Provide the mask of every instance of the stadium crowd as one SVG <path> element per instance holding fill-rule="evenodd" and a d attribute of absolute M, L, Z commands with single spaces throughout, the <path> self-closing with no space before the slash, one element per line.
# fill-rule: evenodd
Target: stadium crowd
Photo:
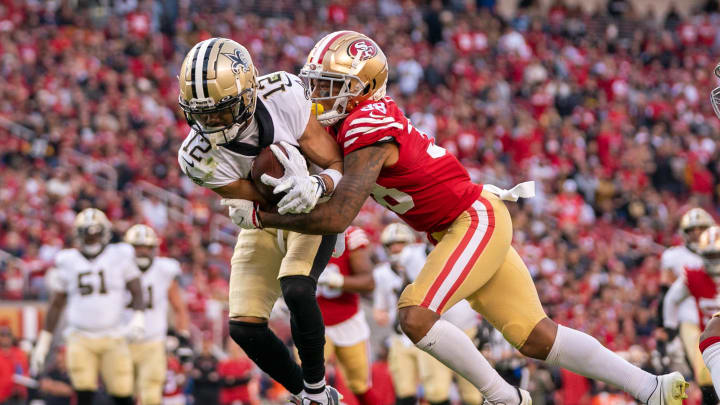
<path fill-rule="evenodd" d="M 492 13 L 493 1 L 402 2 L 395 0 L 371 1 L 247 1 L 130 0 L 109 2 L 0 0 L 0 207 L 0 249 L 8 254 L 0 268 L 0 293 L 3 300 L 46 299 L 43 277 L 57 251 L 70 242 L 70 227 L 76 211 L 92 206 L 105 210 L 120 234 L 136 221 L 151 224 L 162 236 L 161 254 L 181 260 L 184 271 L 182 281 L 196 327 L 206 330 L 208 305 L 225 302 L 232 245 L 216 240 L 212 215 L 223 215 L 215 195 L 195 185 L 177 169 L 177 149 L 189 129 L 177 105 L 177 74 L 183 54 L 196 42 L 214 36 L 230 37 L 247 46 L 262 74 L 278 70 L 297 72 L 313 43 L 325 33 L 338 29 L 353 29 L 374 38 L 390 60 L 389 92 L 418 126 L 461 159 L 475 181 L 505 186 L 529 179 L 536 180 L 538 196 L 522 204 L 511 204 L 515 233 L 549 315 L 559 322 L 584 331 L 648 369 L 663 369 L 655 343 L 663 338 L 655 319 L 659 289 L 659 255 L 664 247 L 682 242 L 676 233 L 678 218 L 689 206 L 701 206 L 717 216 L 720 172 L 717 143 L 720 125 L 707 98 L 716 81 L 711 72 L 718 60 L 720 16 L 713 1 L 701 13 L 683 17 L 673 10 L 659 23 L 613 1 L 593 16 L 559 2 L 541 10 L 533 1 L 522 1 L 511 20 Z M 615 392 L 568 373 L 548 372 L 506 350 L 487 349 L 506 373 L 532 389 L 537 404 L 626 403 L 610 401 Z M 173 218 L 163 193 L 143 199 L 138 186 L 147 182 L 190 202 L 181 221 Z M 374 236 L 393 218 L 369 202 L 355 222 Z"/>

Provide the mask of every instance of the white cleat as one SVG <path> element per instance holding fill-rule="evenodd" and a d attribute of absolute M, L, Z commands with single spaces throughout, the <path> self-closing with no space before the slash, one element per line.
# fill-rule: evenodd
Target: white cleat
<path fill-rule="evenodd" d="M 657 376 L 657 386 L 655 390 L 651 395 L 647 403 L 649 405 L 680 405 L 683 403 L 683 399 L 687 398 L 686 389 L 689 385 L 685 380 L 681 373 L 677 372 L 673 372 L 673 373 Z"/>
<path fill-rule="evenodd" d="M 519 405 L 532 405 L 532 400 L 529 392 L 525 390 L 516 387 L 518 394 L 520 400 Z M 513 404 L 497 403 L 492 403 L 486 399 L 485 399 L 482 405 L 511 405 Z"/>

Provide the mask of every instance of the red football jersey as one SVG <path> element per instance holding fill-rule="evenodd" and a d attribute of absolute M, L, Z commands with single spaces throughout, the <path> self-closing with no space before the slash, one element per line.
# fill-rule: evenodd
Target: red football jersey
<path fill-rule="evenodd" d="M 326 326 L 330 326 L 338 324 L 354 316 L 359 311 L 359 294 L 348 292 L 338 289 L 331 289 L 323 286 L 319 286 L 317 299 Z M 366 233 L 362 229 L 352 226 L 346 230 L 345 235 L 346 249 L 340 257 L 332 257 L 329 262 L 324 271 L 331 271 L 338 272 L 345 276 L 353 274 L 350 264 L 349 255 L 352 251 L 369 246 L 369 240 Z"/>
<path fill-rule="evenodd" d="M 690 293 L 695 300 L 699 316 L 700 324 L 700 329 L 704 330 L 706 325 L 714 314 L 720 311 L 720 297 L 718 293 L 718 287 L 715 281 L 707 273 L 703 268 L 685 268 L 686 281 L 686 285 Z"/>
<path fill-rule="evenodd" d="M 454 156 L 441 147 L 434 144 L 434 140 L 414 127 L 390 97 L 386 97 L 378 101 L 368 100 L 358 105 L 343 121 L 336 135 L 337 140 L 346 155 L 360 148 L 379 143 L 393 141 L 398 145 L 399 159 L 393 166 L 382 169 L 371 194 L 375 201 L 396 213 L 415 230 L 426 232 L 444 231 L 453 221 L 477 199 L 483 187 L 472 182 L 467 171 Z"/>

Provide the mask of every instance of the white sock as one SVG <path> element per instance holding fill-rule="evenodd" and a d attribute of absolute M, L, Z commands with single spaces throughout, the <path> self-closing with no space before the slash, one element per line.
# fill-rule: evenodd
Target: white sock
<path fill-rule="evenodd" d="M 716 392 L 720 397 L 720 338 L 715 338 L 711 337 L 702 341 L 700 344 L 703 359 L 705 364 L 710 371 L 712 381 Z"/>
<path fill-rule="evenodd" d="M 422 339 L 415 346 L 427 352 L 451 369 L 458 373 L 480 390 L 487 400 L 493 403 L 516 404 L 520 401 L 517 390 L 505 381 L 487 361 L 477 349 L 470 338 L 457 327 L 447 321 L 439 319 Z"/>
<path fill-rule="evenodd" d="M 657 384 L 656 376 L 644 371 L 628 362 L 602 345 L 594 338 L 586 334 L 559 324 L 556 339 L 546 360 L 548 364 L 559 366 L 589 378 L 593 378 L 618 387 L 624 390 L 643 403 L 646 403 L 655 389 Z"/>
<path fill-rule="evenodd" d="M 303 397 L 311 399 L 322 404 L 327 403 L 328 398 L 324 388 L 325 388 L 326 382 L 324 378 L 320 381 L 315 383 L 309 383 L 304 380 L 305 389 L 302 394 Z M 319 393 L 311 393 L 307 392 L 307 389 L 312 389 L 313 391 L 317 390 L 322 389 Z"/>

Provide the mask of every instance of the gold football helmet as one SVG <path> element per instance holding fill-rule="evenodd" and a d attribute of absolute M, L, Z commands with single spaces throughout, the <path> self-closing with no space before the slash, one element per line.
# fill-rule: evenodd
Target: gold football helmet
<path fill-rule="evenodd" d="M 143 271 L 148 269 L 152 263 L 153 260 L 156 253 L 156 248 L 159 244 L 159 238 L 152 228 L 143 224 L 135 224 L 126 231 L 124 238 L 125 242 L 131 244 L 135 249 L 135 261 L 138 267 Z"/>
<path fill-rule="evenodd" d="M 698 252 L 703 258 L 706 272 L 713 276 L 720 276 L 720 226 L 713 225 L 705 230 L 700 236 L 698 242 Z"/>
<path fill-rule="evenodd" d="M 250 124 L 255 110 L 257 95 L 257 71 L 246 48 L 232 40 L 224 38 L 211 38 L 196 44 L 188 53 L 183 62 L 178 76 L 180 93 L 179 104 L 191 128 L 206 137 L 213 146 L 229 143 Z"/>
<path fill-rule="evenodd" d="M 143 224 L 135 224 L 126 231 L 124 238 L 125 242 L 135 246 L 150 246 L 154 247 L 159 245 L 159 238 L 152 228 Z"/>
<path fill-rule="evenodd" d="M 352 31 L 338 31 L 327 35 L 320 40 L 311 51 L 299 76 L 309 81 L 315 113 L 319 122 L 325 126 L 332 125 L 349 114 L 356 105 L 368 99 L 378 100 L 385 96 L 386 85 L 388 76 L 388 67 L 387 58 L 377 44 L 365 35 Z"/>
<path fill-rule="evenodd" d="M 101 210 L 94 208 L 86 208 L 76 215 L 73 226 L 73 232 L 76 239 L 80 245 L 80 249 L 86 256 L 97 256 L 109 242 L 111 238 L 111 229 L 112 225 L 106 216 Z"/>
<path fill-rule="evenodd" d="M 385 246 L 395 243 L 414 243 L 416 240 L 415 232 L 408 226 L 402 223 L 396 222 L 397 223 L 392 223 L 386 226 L 383 230 L 380 237 L 381 243 Z"/>
<path fill-rule="evenodd" d="M 697 241 L 700 233 L 711 226 L 715 225 L 715 221 L 708 212 L 701 208 L 692 208 L 683 215 L 680 222 L 680 231 L 688 248 L 694 252 L 698 251 Z"/>

